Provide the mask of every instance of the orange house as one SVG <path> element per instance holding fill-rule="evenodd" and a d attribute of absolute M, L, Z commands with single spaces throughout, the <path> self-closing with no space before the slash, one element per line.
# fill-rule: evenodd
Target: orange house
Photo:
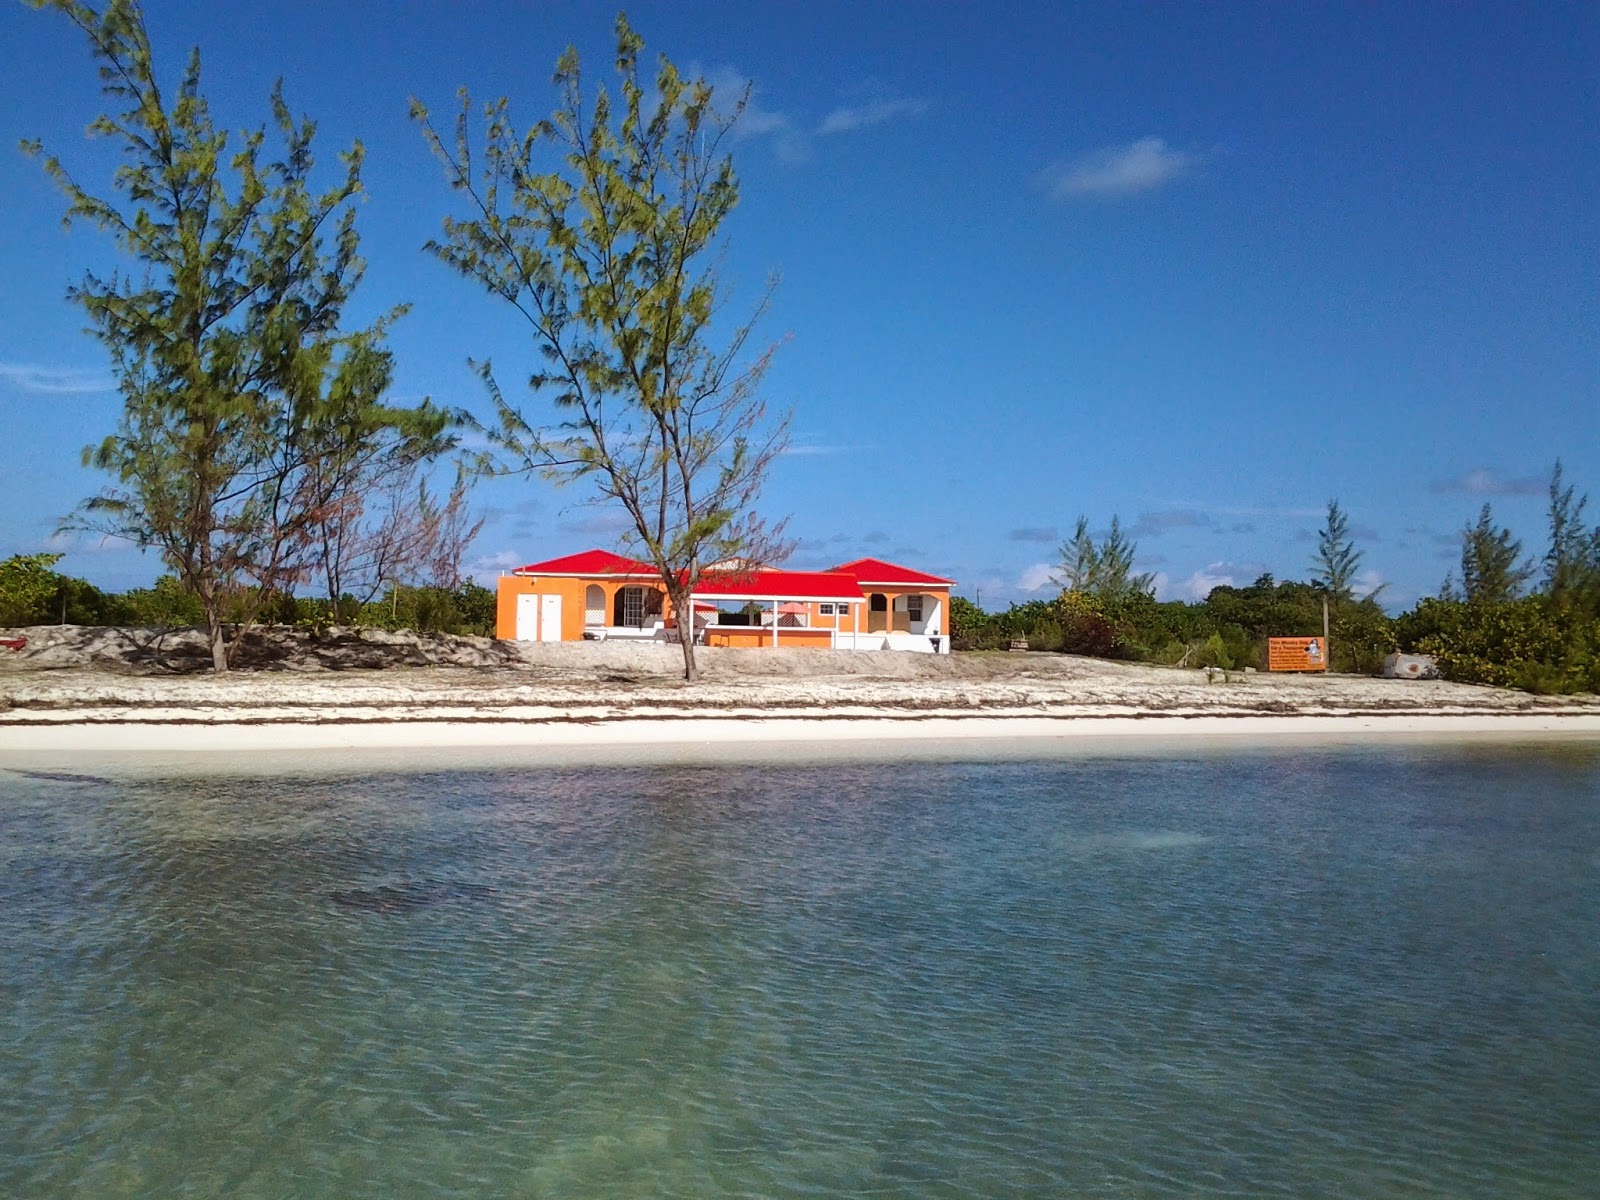
<path fill-rule="evenodd" d="M 692 591 L 694 637 L 698 643 L 714 646 L 890 649 L 948 654 L 950 580 L 868 557 L 821 572 L 737 569 L 708 572 Z M 496 634 L 499 638 L 550 642 L 605 639 L 676 640 L 681 628 L 657 573 L 651 565 L 598 549 L 519 567 L 498 580 Z"/>

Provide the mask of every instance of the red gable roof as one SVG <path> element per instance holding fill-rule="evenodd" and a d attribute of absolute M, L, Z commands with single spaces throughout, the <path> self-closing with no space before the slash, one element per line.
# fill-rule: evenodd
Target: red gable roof
<path fill-rule="evenodd" d="M 587 577 L 636 576 L 655 577 L 657 573 L 650 564 L 627 558 L 609 551 L 594 549 L 516 568 L 512 573 L 522 575 L 583 576 Z"/>
<path fill-rule="evenodd" d="M 852 574 L 863 585 L 898 586 L 908 585 L 946 587 L 953 585 L 954 581 L 915 570 L 874 558 L 864 558 L 836 566 L 832 571 Z"/>
<path fill-rule="evenodd" d="M 720 573 L 703 577 L 692 589 L 695 599 L 710 598 L 749 600 L 781 600 L 862 601 L 864 597 L 854 577 L 846 573 L 834 572 L 801 572 L 777 570 L 757 570 L 743 573 Z"/>
<path fill-rule="evenodd" d="M 697 597 L 734 599 L 821 600 L 862 600 L 862 585 L 949 587 L 953 581 L 875 559 L 865 558 L 822 572 L 801 572 L 766 569 L 744 572 L 717 572 L 704 576 L 693 590 Z M 512 573 L 518 575 L 600 578 L 638 578 L 649 581 L 659 578 L 653 565 L 601 549 L 594 549 L 516 568 Z"/>

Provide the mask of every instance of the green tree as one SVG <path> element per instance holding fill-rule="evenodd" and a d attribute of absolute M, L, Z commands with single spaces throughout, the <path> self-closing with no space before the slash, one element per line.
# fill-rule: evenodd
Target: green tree
<path fill-rule="evenodd" d="M 1468 602 L 1501 603 L 1516 598 L 1525 584 L 1532 578 L 1534 571 L 1532 562 L 1519 562 L 1522 552 L 1521 542 L 1513 538 L 1510 529 L 1495 526 L 1490 504 L 1486 502 L 1482 507 L 1477 522 L 1466 527 L 1462 533 L 1461 575 L 1463 596 Z"/>
<path fill-rule="evenodd" d="M 11 627 L 44 623 L 52 619 L 51 610 L 61 591 L 65 579 L 52 569 L 62 556 L 53 552 L 27 555 L 16 555 L 0 562 L 0 626 Z"/>
<path fill-rule="evenodd" d="M 1575 607 L 1551 604 L 1546 596 L 1535 595 L 1490 605 L 1424 598 L 1416 609 L 1394 622 L 1401 647 L 1435 656 L 1445 678 L 1539 692 L 1571 693 L 1600 691 L 1600 624 Z"/>
<path fill-rule="evenodd" d="M 1078 592 L 1109 600 L 1121 599 L 1134 595 L 1152 595 L 1154 575 L 1133 572 L 1137 548 L 1136 543 L 1122 530 L 1119 517 L 1114 515 L 1108 532 L 1098 544 L 1090 533 L 1087 517 L 1079 515 L 1072 538 L 1060 547 L 1060 575 L 1053 579 L 1067 593 Z"/>
<path fill-rule="evenodd" d="M 971 650 L 991 648 L 998 635 L 992 629 L 993 619 L 973 602 L 961 596 L 952 596 L 950 600 L 950 631 L 952 648 L 959 650 Z"/>
<path fill-rule="evenodd" d="M 480 147 L 475 154 L 470 99 L 463 93 L 452 145 L 446 146 L 418 101 L 413 112 L 469 212 L 465 219 L 448 218 L 431 252 L 512 305 L 527 322 L 545 361 L 529 382 L 554 403 L 554 424 L 543 425 L 504 398 L 487 362 L 479 366 L 498 410 L 497 441 L 514 469 L 591 485 L 598 500 L 621 505 L 629 520 L 626 548 L 653 564 L 687 634 L 690 593 L 704 570 L 731 559 L 757 563 L 781 557 L 780 533 L 757 518 L 752 508 L 770 466 L 787 441 L 787 417 L 770 418 L 758 389 L 773 350 L 747 355 L 754 317 L 716 338 L 713 324 L 724 292 L 712 261 L 716 239 L 740 192 L 724 141 L 744 105 L 743 96 L 722 116 L 704 79 L 687 80 L 662 56 L 653 83 L 640 74 L 641 40 L 622 15 L 616 21 L 618 88 L 586 99 L 577 51 L 569 47 L 556 66 L 557 109 L 522 135 L 514 130 L 505 99 L 487 107 Z M 686 680 L 697 677 L 692 638 L 682 640 Z"/>
<path fill-rule="evenodd" d="M 191 626 L 204 623 L 205 614 L 196 596 L 174 575 L 165 574 L 157 578 L 150 588 L 130 590 L 123 598 L 127 608 L 127 621 L 133 625 L 165 628 Z"/>
<path fill-rule="evenodd" d="M 1600 529 L 1591 530 L 1584 525 L 1583 519 L 1588 500 L 1587 495 L 1577 495 L 1573 485 L 1563 486 L 1563 467 L 1558 459 L 1553 469 L 1549 492 L 1550 545 L 1544 560 L 1544 585 L 1551 602 L 1559 607 L 1593 601 L 1600 584 Z"/>
<path fill-rule="evenodd" d="M 1318 547 L 1312 563 L 1312 580 L 1323 587 L 1335 601 L 1353 600 L 1355 581 L 1363 556 L 1361 551 L 1357 549 L 1350 533 L 1348 517 L 1336 499 L 1328 502 L 1326 521 L 1318 536 Z"/>
<path fill-rule="evenodd" d="M 1329 596 L 1325 584 L 1277 580 L 1265 573 L 1247 587 L 1220 586 L 1213 589 L 1201 607 L 1213 627 L 1223 636 L 1236 665 L 1262 665 L 1260 654 L 1268 637 L 1321 634 L 1323 601 Z M 1394 648 L 1392 623 L 1373 597 L 1331 605 L 1332 658 L 1329 669 L 1340 671 L 1371 672 L 1380 668 L 1383 656 Z"/>
<path fill-rule="evenodd" d="M 1058 551 L 1061 558 L 1060 573 L 1051 580 L 1067 592 L 1090 592 L 1099 579 L 1099 554 L 1090 530 L 1087 516 L 1079 515 L 1072 538 L 1062 544 Z"/>
<path fill-rule="evenodd" d="M 242 134 L 236 145 L 213 125 L 195 49 L 170 101 L 158 83 L 142 10 L 135 0 L 110 0 L 101 11 L 79 0 L 32 0 L 60 12 L 87 34 L 106 96 L 123 110 L 98 117 L 90 132 L 117 140 L 125 154 L 107 198 L 86 192 L 54 155 L 44 165 L 68 196 L 67 220 L 81 219 L 109 232 L 140 269 L 128 275 L 86 276 L 68 295 L 88 312 L 92 332 L 108 347 L 125 406 L 117 432 L 85 451 L 85 462 L 112 473 L 118 483 L 84 504 L 75 522 L 152 547 L 201 605 L 216 671 L 224 671 L 262 604 L 304 575 L 317 507 L 304 505 L 303 484 L 310 465 L 379 427 L 404 429 L 403 441 L 440 438 L 449 418 L 430 406 L 404 412 L 379 405 L 390 374 L 382 339 L 390 315 L 368 331 L 341 334 L 342 308 L 362 273 L 352 204 L 360 193 L 361 144 L 343 155 L 343 179 L 321 193 L 312 188 L 314 123 L 293 118 L 277 86 L 269 101 L 280 154 L 269 159 L 266 126 Z M 224 604 L 243 596 L 238 635 L 229 644 L 224 626 Z"/>

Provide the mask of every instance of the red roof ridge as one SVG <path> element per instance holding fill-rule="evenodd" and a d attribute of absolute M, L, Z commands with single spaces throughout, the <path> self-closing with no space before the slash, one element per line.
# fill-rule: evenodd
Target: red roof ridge
<path fill-rule="evenodd" d="M 652 564 L 629 558 L 611 551 L 595 548 L 516 568 L 511 574 L 524 575 L 545 575 L 654 577 L 658 573 Z"/>
<path fill-rule="evenodd" d="M 872 557 L 866 557 L 832 567 L 833 571 L 853 574 L 863 584 L 899 585 L 904 584 L 940 586 L 953 586 L 955 581 Z"/>

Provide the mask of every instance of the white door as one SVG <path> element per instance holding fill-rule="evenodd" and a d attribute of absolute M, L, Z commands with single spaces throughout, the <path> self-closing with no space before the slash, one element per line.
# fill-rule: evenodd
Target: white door
<path fill-rule="evenodd" d="M 538 640 L 538 621 L 540 596 L 535 594 L 521 594 L 517 596 L 515 636 L 516 640 L 524 640 L 531 641 Z"/>
<path fill-rule="evenodd" d="M 540 617 L 539 640 L 545 642 L 557 642 L 561 640 L 561 602 L 562 598 L 560 594 L 548 594 L 540 597 Z"/>

